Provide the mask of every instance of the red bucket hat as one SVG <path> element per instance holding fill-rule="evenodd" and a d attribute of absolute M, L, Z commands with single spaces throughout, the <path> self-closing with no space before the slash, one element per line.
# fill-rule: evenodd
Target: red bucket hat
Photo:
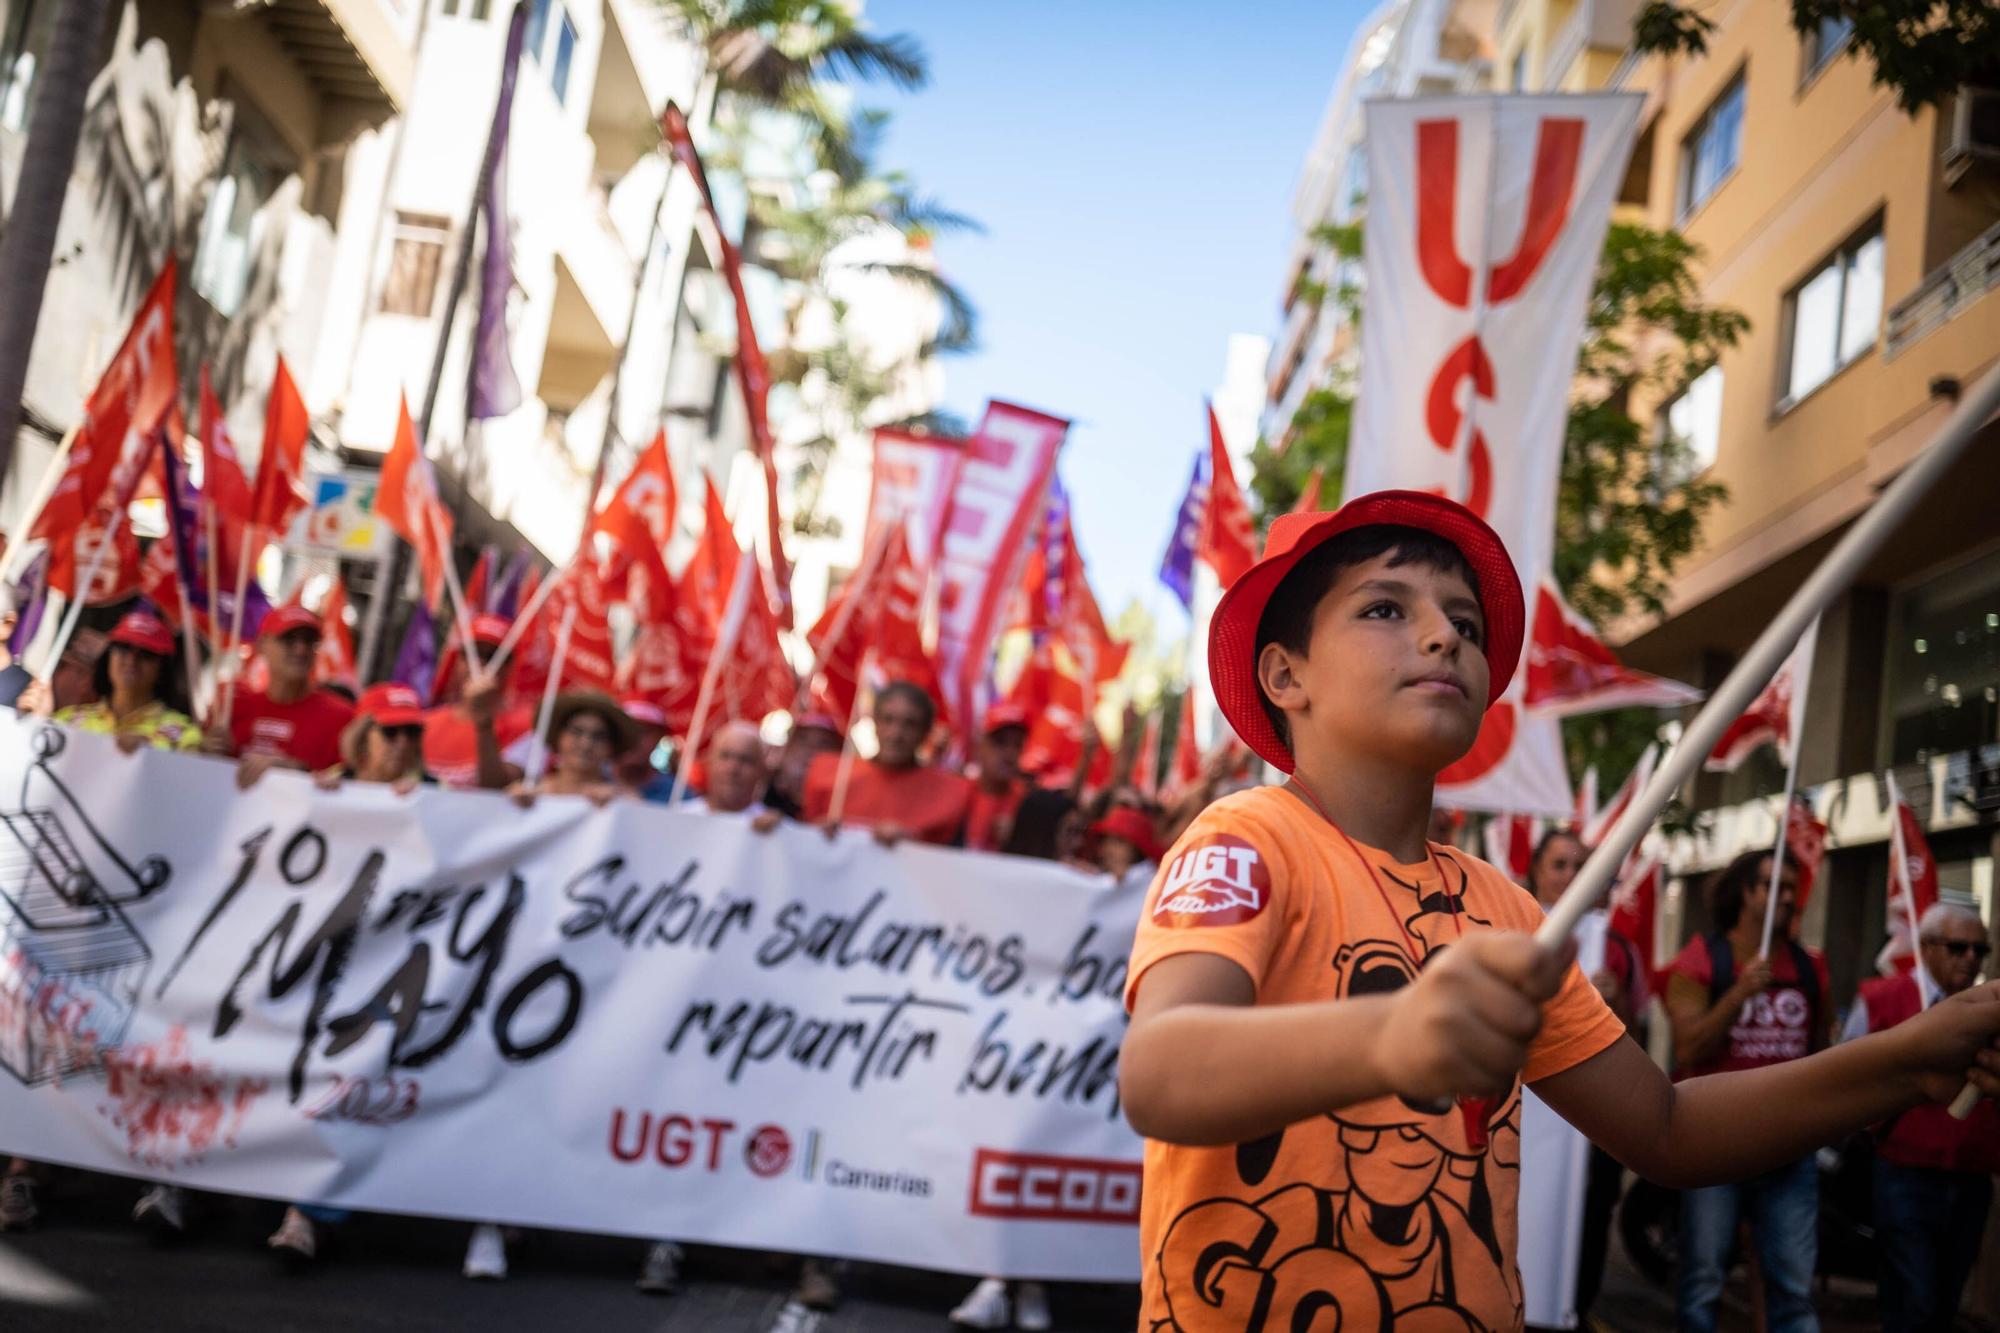
<path fill-rule="evenodd" d="M 1489 707 L 1504 694 L 1518 665 L 1525 631 L 1525 606 L 1517 571 L 1501 540 L 1488 525 L 1463 506 L 1438 495 L 1392 489 L 1357 497 L 1331 512 L 1281 515 L 1271 526 L 1263 558 L 1228 587 L 1214 612 L 1209 636 L 1209 669 L 1219 708 L 1240 737 L 1264 760 L 1289 775 L 1294 769 L 1293 757 L 1264 712 L 1256 668 L 1256 631 L 1275 589 L 1305 555 L 1331 538 L 1362 527 L 1392 525 L 1422 530 L 1450 542 L 1464 557 L 1476 578 L 1485 627 L 1484 651 L 1490 672 Z"/>
<path fill-rule="evenodd" d="M 162 620 L 146 610 L 135 610 L 125 615 L 118 623 L 108 639 L 109 644 L 127 646 L 162 657 L 172 656 L 175 646 L 172 632 Z"/>

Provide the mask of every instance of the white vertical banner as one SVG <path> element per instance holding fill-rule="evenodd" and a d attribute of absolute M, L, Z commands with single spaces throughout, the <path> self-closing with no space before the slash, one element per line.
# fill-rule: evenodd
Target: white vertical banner
<path fill-rule="evenodd" d="M 1462 503 L 1491 525 L 1507 545 L 1530 600 L 1551 565 L 1558 481 L 1570 390 L 1587 302 L 1611 207 L 1631 150 L 1642 99 L 1634 95 L 1449 97 L 1370 101 L 1365 105 L 1368 176 L 1360 387 L 1347 463 L 1345 496 L 1395 488 L 1441 493 Z M 1439 778 L 1439 801 L 1453 807 L 1567 816 L 1573 807 L 1557 724 L 1523 712 L 1524 673 L 1490 712 L 1473 751 Z"/>
<path fill-rule="evenodd" d="M 1034 528 L 1069 422 L 1038 411 L 996 400 L 989 402 L 980 426 L 968 442 L 953 491 L 941 547 L 937 657 L 946 697 L 957 725 L 968 735 L 986 708 L 988 659 L 1005 611 L 1006 600 L 1020 578 Z"/>

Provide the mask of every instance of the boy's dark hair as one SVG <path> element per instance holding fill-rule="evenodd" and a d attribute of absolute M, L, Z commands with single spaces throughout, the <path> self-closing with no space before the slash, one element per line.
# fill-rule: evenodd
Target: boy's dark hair
<path fill-rule="evenodd" d="M 1722 933 L 1732 932 L 1740 920 L 1744 901 L 1749 892 L 1760 883 L 1768 883 L 1768 872 L 1765 868 L 1774 853 L 1768 849 L 1752 849 L 1742 853 L 1714 876 L 1707 889 L 1713 928 Z"/>
<path fill-rule="evenodd" d="M 877 694 L 876 702 L 877 707 L 893 698 L 901 698 L 918 708 L 923 718 L 923 732 L 928 735 L 935 723 L 936 707 L 929 694 L 920 686 L 907 680 L 896 680 L 888 683 Z"/>
<path fill-rule="evenodd" d="M 1308 652 L 1315 611 L 1344 570 L 1388 554 L 1391 567 L 1414 565 L 1463 577 L 1476 599 L 1482 597 L 1476 575 L 1461 551 L 1445 538 L 1420 529 L 1392 524 L 1376 524 L 1350 530 L 1324 542 L 1302 557 L 1278 584 L 1258 621 L 1253 662 L 1260 658 L 1265 646 L 1274 643 L 1302 656 Z M 1279 737 L 1290 748 L 1288 719 L 1260 688 L 1260 704 Z"/>

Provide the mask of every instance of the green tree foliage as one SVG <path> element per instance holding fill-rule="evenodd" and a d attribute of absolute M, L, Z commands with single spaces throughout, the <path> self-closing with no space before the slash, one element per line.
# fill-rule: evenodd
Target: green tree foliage
<path fill-rule="evenodd" d="M 1791 0 L 1792 25 L 1803 36 L 1814 34 L 1824 24 L 1851 24 L 1850 55 L 1870 60 L 1875 85 L 1893 89 L 1902 108 L 1912 114 L 1924 107 L 1939 105 L 1963 85 L 1990 80 L 2000 73 L 2000 7 L 1991 0 Z M 1703 53 L 1716 25 L 1690 5 L 1668 0 L 1649 0 L 1635 17 L 1633 49 L 1646 54 Z"/>

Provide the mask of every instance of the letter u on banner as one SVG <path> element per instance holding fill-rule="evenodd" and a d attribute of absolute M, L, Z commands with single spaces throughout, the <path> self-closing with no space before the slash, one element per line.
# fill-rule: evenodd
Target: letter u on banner
<path fill-rule="evenodd" d="M 1369 101 L 1365 106 L 1369 183 L 1365 228 L 1365 291 L 1360 384 L 1346 474 L 1346 495 L 1400 487 L 1449 495 L 1485 517 L 1506 543 L 1530 599 L 1551 565 L 1558 484 L 1571 381 L 1592 279 L 1615 194 L 1630 154 L 1642 99 L 1631 95 L 1456 97 Z M 1472 754 L 1440 778 L 1440 799 L 1453 806 L 1564 816 L 1572 805 L 1555 723 L 1521 713 L 1519 680 L 1493 711 Z"/>

